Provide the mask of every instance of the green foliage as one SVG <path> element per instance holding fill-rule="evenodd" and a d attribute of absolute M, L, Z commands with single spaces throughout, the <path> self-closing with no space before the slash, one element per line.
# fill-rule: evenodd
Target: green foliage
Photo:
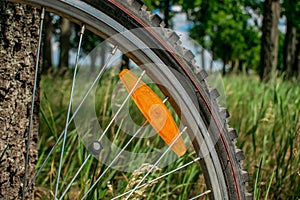
<path fill-rule="evenodd" d="M 179 0 L 181 1 L 171 1 L 171 5 L 180 4 L 186 13 L 189 20 L 195 23 L 190 32 L 190 36 L 200 43 L 205 48 L 212 51 L 214 55 L 214 59 L 222 59 L 226 64 L 230 61 L 239 61 L 249 68 L 255 69 L 259 61 L 260 42 L 259 31 L 256 25 L 258 23 L 253 24 L 249 23 L 250 18 L 252 17 L 248 10 L 253 10 L 259 13 L 261 5 L 261 1 L 249 0 L 242 1 L 232 0 L 221 1 L 211 0 L 210 1 L 204 0 L 199 0 L 195 1 L 189 0 L 185 1 Z M 146 5 L 151 5 L 149 9 L 160 8 L 161 1 L 145 1 Z"/>
<path fill-rule="evenodd" d="M 262 2 L 264 1 L 258 0 L 243 0 L 240 2 L 246 6 L 244 7 L 251 8 L 256 14 L 260 15 L 258 14 L 262 14 L 263 8 L 263 4 Z"/>
<path fill-rule="evenodd" d="M 82 42 L 82 46 L 81 46 L 83 53 L 87 54 L 91 52 L 95 47 L 103 41 L 104 40 L 100 37 L 96 35 L 92 32 L 86 29 L 83 35 Z M 72 47 L 76 49 L 78 48 L 78 46 L 80 35 L 81 27 L 77 25 L 74 25 L 74 32 L 76 33 L 72 41 Z"/>
<path fill-rule="evenodd" d="M 239 61 L 249 68 L 255 69 L 255 67 L 259 61 L 259 46 L 260 42 L 259 37 L 259 31 L 256 26 L 250 23 L 251 14 L 248 13 L 249 7 L 246 6 L 254 6 L 255 2 L 230 0 L 220 2 L 215 0 L 199 2 L 201 1 L 184 3 L 184 9 L 188 15 L 189 19 L 195 23 L 190 33 L 191 37 L 195 39 L 203 46 L 207 49 L 212 51 L 215 59 L 222 59 L 223 62 L 227 63 L 230 61 Z"/>
<path fill-rule="evenodd" d="M 296 27 L 297 30 L 300 30 L 300 21 L 299 17 L 300 13 L 300 1 L 290 0 L 284 0 L 282 6 L 283 7 L 282 14 L 286 16 L 287 19 L 290 20 L 294 27 Z"/>

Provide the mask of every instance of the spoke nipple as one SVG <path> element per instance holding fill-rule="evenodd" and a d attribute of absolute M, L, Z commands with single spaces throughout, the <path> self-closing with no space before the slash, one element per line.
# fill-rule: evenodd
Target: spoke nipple
<path fill-rule="evenodd" d="M 43 6 L 41 16 L 41 20 L 44 20 L 45 14 L 45 8 Z"/>
<path fill-rule="evenodd" d="M 118 48 L 118 45 L 116 45 L 113 49 L 111 53 L 113 56 L 115 54 Z"/>
<path fill-rule="evenodd" d="M 81 28 L 80 34 L 83 35 L 85 30 L 85 25 L 83 24 Z"/>
<path fill-rule="evenodd" d="M 101 152 L 103 148 L 100 142 L 98 141 L 94 141 L 89 145 L 88 149 L 92 155 L 97 155 L 101 153 L 99 152 Z"/>

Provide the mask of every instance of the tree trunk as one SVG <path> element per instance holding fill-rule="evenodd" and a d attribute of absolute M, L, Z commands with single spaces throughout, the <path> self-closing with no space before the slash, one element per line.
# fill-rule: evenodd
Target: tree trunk
<path fill-rule="evenodd" d="M 295 58 L 293 67 L 293 71 L 295 74 L 298 80 L 300 80 L 300 33 L 297 33 L 297 42 L 295 54 Z"/>
<path fill-rule="evenodd" d="M 60 44 L 60 59 L 59 66 L 62 70 L 63 71 L 68 68 L 69 64 L 69 55 L 70 45 L 71 27 L 71 23 L 68 19 L 64 18 L 62 18 L 61 27 Z"/>
<path fill-rule="evenodd" d="M 223 60 L 222 73 L 223 76 L 227 75 L 226 74 L 226 62 L 227 61 Z"/>
<path fill-rule="evenodd" d="M 263 19 L 262 32 L 261 45 L 260 76 L 261 80 L 266 81 L 267 81 L 272 78 L 271 77 L 275 75 L 276 70 L 277 66 L 278 50 L 278 26 L 280 14 L 280 1 L 278 0 L 265 0 L 264 3 L 264 10 Z"/>
<path fill-rule="evenodd" d="M 168 28 L 169 26 L 170 11 L 170 0 L 165 0 L 164 3 L 164 21 L 166 26 L 164 27 Z"/>
<path fill-rule="evenodd" d="M 104 42 L 102 46 L 101 44 L 100 55 L 101 62 L 100 65 L 102 68 L 106 63 L 106 45 Z"/>
<path fill-rule="evenodd" d="M 289 79 L 293 76 L 293 70 L 295 58 L 296 44 L 296 29 L 293 25 L 293 23 L 289 20 L 291 19 L 287 19 L 287 29 L 284 42 L 283 57 L 284 67 L 283 70 L 284 71 L 286 72 L 286 78 Z"/>
<path fill-rule="evenodd" d="M 122 60 L 120 68 L 120 72 L 121 71 L 124 69 L 129 69 L 130 60 L 129 59 L 124 53 L 122 56 Z"/>
<path fill-rule="evenodd" d="M 210 7 L 210 1 L 208 0 L 203 0 L 201 3 L 201 8 L 199 12 L 199 17 L 198 19 L 200 23 L 200 29 L 198 35 L 199 33 L 199 38 L 203 38 L 201 42 L 205 43 L 204 42 L 204 38 L 207 34 L 206 31 L 207 27 L 206 27 L 208 23 L 211 16 Z M 213 50 L 213 47 L 212 48 Z"/>
<path fill-rule="evenodd" d="M 214 63 L 214 56 L 213 52 L 211 52 L 211 55 L 210 68 L 211 73 L 213 71 Z"/>
<path fill-rule="evenodd" d="M 46 12 L 45 15 L 44 23 L 46 24 L 47 28 L 48 29 L 44 29 L 43 34 L 44 35 L 43 40 L 43 47 L 44 45 L 43 51 L 42 68 L 42 72 L 43 74 L 47 73 L 52 66 L 52 58 L 51 47 L 52 29 L 53 26 L 51 20 L 52 22 L 52 16 L 51 18 L 50 13 Z"/>
<path fill-rule="evenodd" d="M 7 3 L 6 1 L 0 1 L 0 77 L 0 163 L 0 199 L 21 199 L 22 196 L 27 138 L 29 123 L 29 119 L 31 107 L 32 93 L 34 81 L 34 70 L 35 56 L 37 48 L 37 42 L 39 26 L 39 13 L 34 9 L 16 4 Z M 32 179 L 37 159 L 38 112 L 38 94 L 37 96 L 34 117 L 33 128 L 31 134 L 31 141 L 29 159 L 29 164 L 27 176 L 27 182 Z M 33 199 L 33 192 L 28 192 L 25 199 Z"/>
<path fill-rule="evenodd" d="M 201 55 L 201 64 L 202 66 L 201 67 L 206 70 L 209 70 L 207 69 L 206 69 L 205 62 L 205 50 L 202 46 Z"/>
<path fill-rule="evenodd" d="M 96 71 L 96 65 L 97 55 L 98 57 L 97 53 L 91 53 L 90 55 L 91 59 L 91 63 L 90 72 L 93 73 Z"/>
<path fill-rule="evenodd" d="M 244 64 L 244 60 L 240 60 L 238 63 L 237 68 L 236 66 L 238 73 L 238 74 L 243 73 L 244 73 L 244 68 L 243 70 Z"/>

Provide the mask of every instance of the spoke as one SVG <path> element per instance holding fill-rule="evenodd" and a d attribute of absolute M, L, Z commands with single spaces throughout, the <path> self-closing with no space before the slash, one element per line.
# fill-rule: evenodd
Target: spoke
<path fill-rule="evenodd" d="M 144 70 L 141 74 L 140 76 L 136 82 L 132 89 L 127 96 L 120 107 L 115 114 L 106 128 L 103 132 L 99 139 L 97 140 L 100 142 L 112 124 L 113 122 L 119 114 L 134 91 L 145 74 L 147 72 Z M 64 192 L 64 194 L 60 198 L 61 200 L 67 191 L 71 186 L 71 185 L 79 174 L 83 168 L 84 167 L 91 156 L 91 154 L 89 154 L 83 163 L 80 167 L 71 181 L 71 183 L 69 184 Z"/>
<path fill-rule="evenodd" d="M 123 108 L 129 99 L 136 88 L 143 77 L 145 75 L 146 71 L 144 70 L 141 74 L 140 76 L 134 85 L 132 89 L 126 97 L 124 101 L 123 102 L 120 107 L 115 114 L 108 125 L 107 126 L 100 138 L 99 137 L 98 141 L 101 141 L 105 134 L 108 130 L 112 124 Z"/>
<path fill-rule="evenodd" d="M 86 198 L 86 197 L 93 189 L 104 175 L 110 168 L 119 157 L 124 151 L 126 148 L 131 142 L 141 131 L 147 123 L 145 122 L 136 132 L 126 144 L 118 154 L 102 173 L 93 184 L 89 189 L 84 195 L 82 198 L 82 199 Z"/>
<path fill-rule="evenodd" d="M 125 150 L 127 147 L 132 141 L 142 130 L 148 123 L 148 121 L 145 121 L 143 124 L 136 132 L 126 144 L 117 155 L 107 167 L 97 179 L 95 182 L 84 195 L 82 198 L 82 199 L 86 198 L 86 197 L 98 183 L 101 179 L 106 173 L 119 157 Z M 168 98 L 167 96 L 163 101 L 163 103 L 167 102 Z"/>
<path fill-rule="evenodd" d="M 41 50 L 42 36 L 45 12 L 45 8 L 43 8 L 42 11 L 41 16 L 41 20 L 39 32 L 39 37 L 37 53 L 36 57 L 34 82 L 34 86 L 32 95 L 31 110 L 29 123 L 29 127 L 27 139 L 27 145 L 26 152 L 25 163 L 24 178 L 22 196 L 22 200 L 26 199 L 25 198 L 26 191 L 25 191 L 27 184 L 27 175 L 29 159 L 30 144 L 32 127 L 33 125 L 33 117 L 35 101 L 35 98 L 37 86 L 37 78 L 38 74 L 39 62 L 40 54 Z"/>
<path fill-rule="evenodd" d="M 158 177 L 152 180 L 137 187 L 136 189 L 140 189 L 141 188 L 157 181 L 167 176 L 188 166 L 200 160 L 199 156 L 198 158 L 195 159 L 173 170 Z M 132 191 L 134 191 L 132 190 L 134 189 L 130 190 L 117 196 L 110 200 L 114 200 L 119 198 L 123 196 L 124 196 Z"/>
<path fill-rule="evenodd" d="M 188 127 L 184 127 L 183 129 L 172 142 L 167 149 L 160 157 L 156 162 L 150 169 L 146 174 L 139 182 L 126 198 L 125 200 L 128 200 L 129 198 L 137 189 L 145 179 L 153 170 L 158 164 L 162 159 L 175 143 L 181 136 L 185 131 L 187 128 Z"/>
<path fill-rule="evenodd" d="M 211 193 L 211 190 L 208 190 L 196 196 L 189 199 L 189 200 L 193 200 L 198 198 L 201 197 L 203 197 L 208 194 Z M 203 198 L 201 198 L 201 199 L 202 199 Z"/>
<path fill-rule="evenodd" d="M 64 130 L 59 137 L 57 141 L 48 154 L 46 158 L 38 170 L 34 177 L 31 181 L 29 185 L 28 184 L 26 191 L 24 192 L 27 192 L 31 187 L 35 181 L 37 177 L 45 165 L 47 160 L 48 160 L 50 156 L 56 147 L 57 147 L 58 143 L 62 138 L 64 134 Z"/>
<path fill-rule="evenodd" d="M 70 115 L 72 103 L 73 97 L 74 88 L 76 80 L 77 71 L 79 58 L 80 50 L 81 50 L 82 40 L 85 28 L 85 25 L 83 25 L 81 29 L 80 36 L 80 37 L 77 54 L 76 55 L 75 67 L 73 77 L 72 86 L 70 96 L 66 122 L 64 134 L 62 147 L 61 149 L 61 153 L 59 166 L 57 178 L 55 192 L 54 198 L 56 199 L 58 191 L 58 189 L 60 178 L 61 171 L 63 159 L 64 151 L 66 140 L 67 131 L 69 122 Z"/>
<path fill-rule="evenodd" d="M 118 48 L 117 44 L 113 49 L 110 55 L 107 59 L 104 66 L 103 67 L 90 87 L 83 98 L 78 106 L 74 112 L 68 123 L 68 127 L 69 126 L 71 122 L 72 122 L 76 115 L 79 111 L 84 102 L 100 78 L 103 74 L 108 65 L 112 58 L 115 54 Z M 53 147 L 51 149 L 47 156 L 39 168 L 34 177 L 31 181 L 27 188 L 25 192 L 27 192 L 31 186 L 32 186 L 35 181 L 35 180 L 45 165 L 49 158 L 52 153 L 57 146 L 61 139 L 62 139 L 65 132 L 65 129 L 60 135 Z"/>
<path fill-rule="evenodd" d="M 95 85 L 96 85 L 103 74 L 112 58 L 115 54 L 118 48 L 117 44 L 116 46 L 114 46 L 113 50 L 112 50 L 110 55 L 105 62 L 105 63 L 97 76 L 83 98 L 76 109 L 71 118 L 70 121 L 72 121 L 81 107 L 88 96 L 91 92 Z"/>
<path fill-rule="evenodd" d="M 81 171 L 86 164 L 89 159 L 90 159 L 91 155 L 90 153 L 85 160 L 81 165 L 80 168 L 79 168 L 74 176 L 64 191 L 62 195 L 59 199 L 59 200 L 63 199 L 63 198 L 66 194 L 68 190 L 69 190 L 73 183 L 74 182 Z"/>

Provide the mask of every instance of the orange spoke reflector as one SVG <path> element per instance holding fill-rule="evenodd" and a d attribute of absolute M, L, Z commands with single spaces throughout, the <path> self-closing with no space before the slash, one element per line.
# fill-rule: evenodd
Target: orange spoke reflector
<path fill-rule="evenodd" d="M 157 132 L 166 144 L 170 145 L 174 139 L 178 136 L 179 130 L 172 116 L 169 111 L 165 105 L 157 95 L 142 81 L 140 81 L 134 91 L 133 91 L 131 96 L 137 106 L 141 112 L 152 126 Z M 122 82 L 125 86 L 128 92 L 131 91 L 138 80 L 138 77 L 127 69 L 123 69 L 119 75 Z M 175 143 L 173 144 L 172 149 L 178 156 L 184 155 L 186 151 L 186 147 L 182 137 L 179 137 Z"/>

